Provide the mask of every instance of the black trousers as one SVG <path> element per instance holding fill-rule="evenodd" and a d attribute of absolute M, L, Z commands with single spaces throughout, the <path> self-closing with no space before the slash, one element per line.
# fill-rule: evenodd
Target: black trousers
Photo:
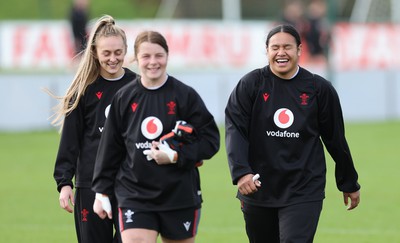
<path fill-rule="evenodd" d="M 255 206 L 244 203 L 242 203 L 242 211 L 244 215 L 247 235 L 250 243 L 312 243 L 317 227 L 323 203 L 319 200 L 314 202 L 308 202 L 277 208 L 272 208 Z"/>
<path fill-rule="evenodd" d="M 116 202 L 112 198 L 111 200 L 113 215 L 113 221 L 107 218 L 103 220 L 93 211 L 93 206 L 95 198 L 95 193 L 89 188 L 76 188 L 75 195 L 75 204 L 74 211 L 75 225 L 78 241 L 80 243 L 121 243 L 122 241 L 120 235 L 118 224 L 118 212 Z"/>

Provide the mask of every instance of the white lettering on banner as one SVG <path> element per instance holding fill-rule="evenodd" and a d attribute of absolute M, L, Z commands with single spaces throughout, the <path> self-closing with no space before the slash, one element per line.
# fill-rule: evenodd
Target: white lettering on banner
<path fill-rule="evenodd" d="M 186 60 L 187 65 L 192 66 L 204 66 L 213 65 L 222 66 L 241 67 L 250 62 L 252 48 L 249 46 L 252 42 L 251 37 L 252 35 L 250 31 L 246 33 L 245 30 L 235 28 L 235 30 L 228 31 L 224 31 L 219 28 L 211 26 L 198 27 L 198 29 L 184 34 L 183 38 L 179 35 L 175 35 L 172 31 L 168 30 L 163 31 L 171 49 L 178 57 Z"/>
<path fill-rule="evenodd" d="M 136 35 L 143 30 L 156 30 L 163 34 L 167 39 L 170 51 L 169 70 L 224 70 L 241 69 L 245 71 L 264 66 L 267 62 L 265 47 L 265 40 L 268 32 L 272 26 L 272 22 L 253 21 L 235 22 L 213 21 L 185 21 L 181 20 L 167 21 L 154 20 L 150 21 L 125 21 L 117 21 L 127 34 L 128 44 L 127 61 L 133 59 L 133 45 Z M 4 69 L 32 69 L 36 70 L 57 69 L 64 69 L 70 66 L 73 55 L 73 43 L 70 27 L 68 21 L 3 21 L 0 25 L 0 66 Z M 333 27 L 332 36 L 332 46 L 330 55 L 332 66 L 335 70 L 392 69 L 399 69 L 400 63 L 400 25 L 380 23 L 370 24 L 360 24 L 338 23 Z M 306 61 L 308 53 L 303 52 L 301 58 Z"/>
<path fill-rule="evenodd" d="M 400 53 L 400 25 L 386 24 L 352 24 L 342 23 L 335 26 L 332 35 L 333 39 L 332 54 L 334 68 L 338 70 L 383 69 L 395 69 L 400 67 L 400 58 L 398 53 Z"/>
<path fill-rule="evenodd" d="M 58 22 L 45 22 L 38 21 L 36 22 L 13 22 L 8 24 L 4 23 L 0 26 L 1 46 L 1 56 L 0 63 L 3 68 L 20 69 L 38 69 L 65 68 L 70 64 L 73 53 L 71 35 L 69 30 L 69 26 Z"/>
<path fill-rule="evenodd" d="M 246 70 L 265 65 L 267 61 L 265 54 L 265 40 L 270 24 L 265 22 L 227 23 L 219 21 L 156 21 L 118 21 L 119 25 L 126 31 L 128 40 L 128 60 L 132 58 L 133 52 L 133 44 L 137 34 L 143 30 L 157 30 L 165 36 L 168 42 L 170 54 L 169 63 L 169 69 L 235 69 L 242 68 Z M 8 50 L 0 52 L 0 63 L 3 68 L 16 69 L 49 69 L 54 68 L 63 69 L 70 65 L 73 53 L 72 36 L 68 21 L 48 21 L 26 22 L 10 21 L 0 25 L 1 43 L 2 50 Z"/>
<path fill-rule="evenodd" d="M 271 24 L 263 22 L 229 22 L 227 23 L 219 21 L 178 21 L 154 21 L 152 26 L 149 26 L 149 22 L 120 22 L 122 27 L 127 32 L 128 43 L 133 43 L 137 34 L 143 30 L 155 30 L 160 32 L 167 40 L 169 47 L 170 54 L 169 61 L 169 68 L 182 69 L 236 69 L 241 68 L 247 70 L 251 68 L 264 66 L 267 62 L 265 52 L 265 39 L 269 28 Z M 128 48 L 128 54 L 133 53 L 132 44 Z"/>

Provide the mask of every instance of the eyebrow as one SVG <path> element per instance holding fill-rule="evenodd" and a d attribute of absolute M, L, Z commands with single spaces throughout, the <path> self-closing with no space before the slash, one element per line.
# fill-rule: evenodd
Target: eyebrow
<path fill-rule="evenodd" d="M 102 52 L 112 52 L 123 51 L 123 49 L 118 49 L 112 50 L 104 49 L 106 50 L 102 50 Z"/>
<path fill-rule="evenodd" d="M 286 43 L 284 44 L 273 44 L 268 46 L 273 47 L 281 47 L 282 46 L 283 47 L 296 46 L 295 44 Z"/>

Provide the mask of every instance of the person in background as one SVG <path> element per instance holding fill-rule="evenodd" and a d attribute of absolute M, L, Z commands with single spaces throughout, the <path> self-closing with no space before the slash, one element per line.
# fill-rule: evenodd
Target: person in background
<path fill-rule="evenodd" d="M 305 17 L 305 9 L 304 5 L 303 0 L 284 0 L 283 3 L 284 4 L 283 9 L 281 14 L 281 18 L 279 22 L 283 24 L 289 24 L 293 26 L 297 29 L 300 34 L 300 35 L 303 39 L 303 34 L 305 30 L 307 24 L 307 20 Z"/>
<path fill-rule="evenodd" d="M 304 38 L 307 43 L 307 47 L 310 57 L 308 61 L 312 64 L 326 64 L 329 46 L 330 38 L 330 28 L 329 23 L 326 17 L 327 6 L 325 0 L 311 0 L 307 7 L 306 16 L 307 20 L 304 33 Z"/>
<path fill-rule="evenodd" d="M 162 242 L 191 243 L 195 240 L 201 212 L 202 199 L 198 166 L 201 161 L 209 159 L 217 153 L 220 143 L 219 130 L 213 117 L 196 91 L 167 73 L 169 49 L 165 39 L 159 32 L 145 31 L 138 34 L 133 47 L 140 74 L 136 80 L 123 88 L 115 95 L 100 143 L 95 166 L 92 189 L 96 192 L 95 211 L 102 218 L 113 217 L 108 198 L 115 194 L 118 200 L 120 228 L 123 242 L 137 242 L 156 243 L 160 233 Z"/>
<path fill-rule="evenodd" d="M 116 26 L 113 17 L 107 15 L 98 19 L 87 41 L 87 45 L 80 60 L 77 72 L 65 95 L 61 97 L 57 97 L 60 101 L 52 124 L 61 125 L 61 137 L 54 170 L 54 176 L 59 194 L 59 206 L 70 213 L 74 212 L 75 223 L 78 242 L 83 243 L 110 243 L 119 241 L 119 230 L 113 237 L 113 220 L 101 220 L 93 211 L 93 203 L 95 199 L 95 194 L 91 189 L 94 165 L 98 146 L 105 122 L 110 108 L 111 100 L 116 91 L 136 78 L 136 74 L 128 69 L 122 67 L 127 50 L 127 42 L 125 33 L 120 27 Z M 73 179 L 75 177 L 75 196 L 73 192 L 74 186 Z M 112 204 L 116 206 L 113 197 Z"/>
<path fill-rule="evenodd" d="M 225 111 L 226 149 L 232 181 L 238 188 L 237 196 L 241 203 L 241 207 L 244 217 L 247 236 L 251 243 L 313 242 L 325 196 L 326 172 L 326 164 L 323 144 L 335 162 L 335 174 L 337 187 L 343 194 L 344 203 L 349 211 L 357 207 L 360 201 L 360 188 L 358 177 L 346 139 L 342 111 L 338 95 L 331 83 L 319 76 L 299 66 L 298 61 L 302 51 L 302 46 L 299 33 L 293 26 L 285 24 L 274 27 L 269 33 L 266 40 L 266 48 L 269 64 L 264 67 L 251 71 L 241 79 L 230 95 Z"/>
<path fill-rule="evenodd" d="M 74 48 L 75 54 L 79 54 L 83 51 L 85 47 L 85 43 L 87 35 L 87 31 L 86 30 L 88 22 L 89 14 L 89 0 L 73 0 L 73 1 L 69 17 L 69 19 L 71 26 L 73 36 L 74 40 Z"/>

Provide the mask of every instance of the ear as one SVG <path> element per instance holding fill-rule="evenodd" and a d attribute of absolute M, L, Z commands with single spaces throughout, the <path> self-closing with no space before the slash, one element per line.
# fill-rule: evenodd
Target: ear
<path fill-rule="evenodd" d="M 301 43 L 298 47 L 297 54 L 299 56 L 301 56 L 302 49 L 302 45 Z"/>
<path fill-rule="evenodd" d="M 91 54 L 95 60 L 98 60 L 97 49 L 97 47 L 96 46 L 92 46 L 90 52 L 91 50 Z"/>

